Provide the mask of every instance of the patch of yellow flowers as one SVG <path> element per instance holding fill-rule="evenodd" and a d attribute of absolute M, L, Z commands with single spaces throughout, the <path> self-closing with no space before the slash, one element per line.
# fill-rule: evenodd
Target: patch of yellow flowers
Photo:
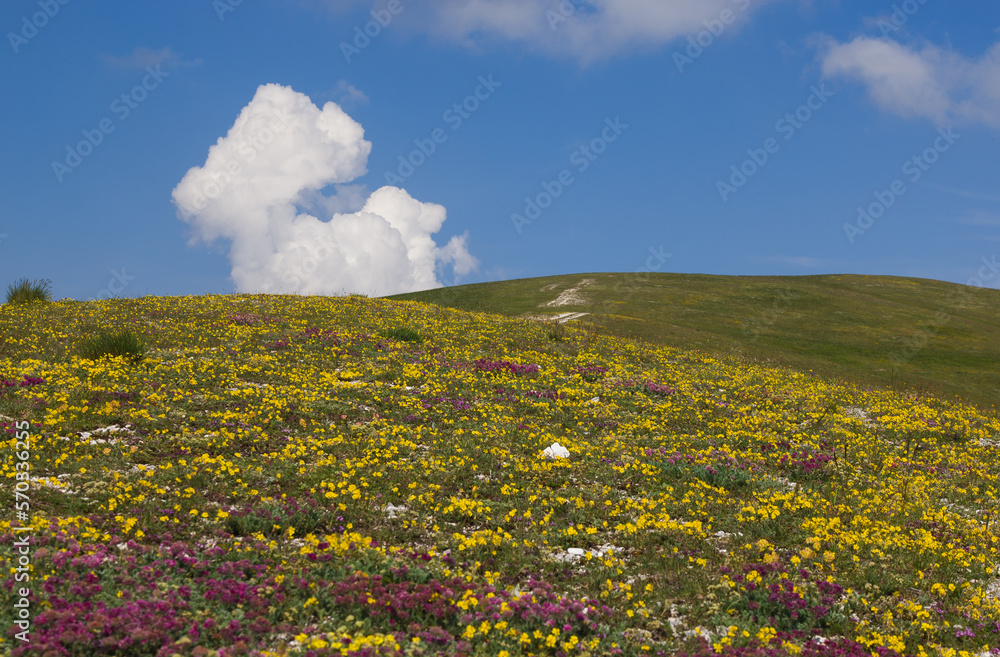
<path fill-rule="evenodd" d="M 611 576 L 619 593 L 628 578 L 651 578 L 640 608 L 628 593 L 629 612 L 677 596 L 677 578 L 644 571 L 653 567 L 684 574 L 693 587 L 717 583 L 720 564 L 739 566 L 748 551 L 721 549 L 681 558 L 721 534 L 783 535 L 763 554 L 765 564 L 785 557 L 856 587 L 876 568 L 895 572 L 909 583 L 896 596 L 894 617 L 871 613 L 863 620 L 857 640 L 870 648 L 934 648 L 948 657 L 944 628 L 926 609 L 936 599 L 979 623 L 1000 622 L 1000 603 L 988 594 L 987 576 L 998 566 L 996 523 L 1000 507 L 1000 419 L 969 405 L 832 383 L 807 375 L 569 330 L 569 344 L 552 344 L 538 323 L 374 299 L 233 295 L 61 304 L 31 316 L 31 331 L 17 330 L 24 310 L 0 308 L 0 334 L 4 335 L 0 379 L 43 378 L 44 387 L 11 389 L 1 401 L 31 423 L 33 477 L 67 476 L 72 492 L 52 493 L 51 512 L 33 517 L 40 528 L 53 518 L 97 542 L 119 535 L 137 539 L 182 521 L 207 530 L 233 521 L 236 507 L 306 495 L 344 519 L 344 532 L 295 538 L 290 526 L 268 544 L 277 551 L 292 540 L 305 540 L 301 553 L 369 548 L 386 526 L 385 504 L 406 505 L 394 525 L 425 534 L 421 542 L 480 560 L 537 548 L 624 546 L 625 553 L 585 558 L 596 582 Z M 119 359 L 88 361 L 73 355 L 72 344 L 96 325 L 127 324 L 146 334 L 151 350 L 139 368 Z M 338 646 L 343 653 L 396 643 L 392 634 L 325 634 L 295 637 L 302 649 Z M 475 369 L 480 358 L 538 365 L 534 376 Z M 425 342 L 409 345 L 379 337 L 400 324 L 417 328 Z M 107 434 L 99 445 L 78 433 L 114 424 L 133 428 L 128 434 Z M 577 649 L 577 639 L 554 632 L 540 639 L 548 648 Z M 556 440 L 571 451 L 568 460 L 541 459 L 540 451 Z M 97 529 L 86 514 L 69 513 L 70 501 L 114 520 Z M 718 470 L 746 474 L 747 485 L 728 485 Z M 819 470 L 809 471 L 805 455 L 829 457 Z M 12 460 L 4 460 L 0 473 L 12 483 L 17 475 Z M 776 634 L 765 625 L 753 637 L 766 645 Z M 174 510 L 137 515 L 128 509 L 153 508 Z M 316 338 L 314 328 L 332 332 L 334 339 Z M 584 375 L 595 364 L 603 369 L 597 377 Z M 670 387 L 665 394 L 645 382 Z M 233 321 L 251 312 L 255 321 Z"/>

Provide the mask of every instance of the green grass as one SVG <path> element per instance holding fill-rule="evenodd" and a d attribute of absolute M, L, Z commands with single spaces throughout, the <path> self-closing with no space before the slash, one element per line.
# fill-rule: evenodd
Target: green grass
<path fill-rule="evenodd" d="M 543 316 L 567 312 L 591 313 L 577 321 L 599 331 L 658 344 L 724 355 L 733 355 L 866 384 L 929 391 L 992 407 L 1000 396 L 1000 325 L 995 321 L 1000 307 L 1000 291 L 915 278 L 839 275 L 788 277 L 739 277 L 659 273 L 645 274 L 596 273 L 516 280 L 460 286 L 394 296 L 388 298 L 429 302 L 461 310 Z M 586 279 L 593 282 L 580 290 L 578 303 L 556 307 L 540 307 Z"/>
<path fill-rule="evenodd" d="M 422 341 L 422 338 L 418 331 L 408 327 L 393 327 L 385 332 L 386 337 L 403 342 L 413 342 L 418 343 Z"/>
<path fill-rule="evenodd" d="M 13 284 L 8 286 L 6 294 L 6 303 L 11 305 L 39 302 L 49 302 L 52 300 L 51 289 L 51 281 L 47 279 L 32 281 L 25 278 L 19 280 Z"/>
<path fill-rule="evenodd" d="M 141 336 L 128 329 L 122 329 L 117 331 L 101 331 L 96 335 L 85 340 L 80 347 L 80 353 L 81 357 L 92 360 L 97 360 L 107 357 L 123 357 L 137 363 L 143 360 L 145 354 L 146 346 Z"/>

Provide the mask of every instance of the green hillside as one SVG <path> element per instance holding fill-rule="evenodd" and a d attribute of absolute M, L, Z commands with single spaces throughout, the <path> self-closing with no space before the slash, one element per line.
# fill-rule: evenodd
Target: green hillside
<path fill-rule="evenodd" d="M 1000 395 L 1000 292 L 926 279 L 844 275 L 793 277 L 739 277 L 659 273 L 643 274 L 596 273 L 537 278 L 459 286 L 390 297 L 429 302 L 458 309 L 494 312 L 512 316 L 527 315 L 553 317 L 566 313 L 590 313 L 574 321 L 614 334 L 677 347 L 751 358 L 871 384 L 922 388 L 947 396 L 956 395 L 981 405 L 993 406 Z M 566 305 L 549 305 L 562 295 Z"/>

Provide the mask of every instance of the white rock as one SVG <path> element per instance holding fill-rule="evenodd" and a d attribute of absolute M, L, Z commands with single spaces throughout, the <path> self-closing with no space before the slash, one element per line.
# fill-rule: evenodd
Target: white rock
<path fill-rule="evenodd" d="M 544 450 L 543 454 L 546 458 L 553 459 L 565 459 L 570 457 L 570 453 L 567 449 L 556 442 Z"/>
<path fill-rule="evenodd" d="M 624 550 L 620 547 L 608 544 L 606 544 L 592 550 L 591 551 L 594 557 L 602 558 L 609 552 L 613 552 L 618 554 L 622 554 Z"/>
<path fill-rule="evenodd" d="M 385 510 L 386 515 L 390 519 L 394 519 L 400 515 L 408 511 L 408 507 L 401 505 L 397 506 L 390 503 L 386 505 Z"/>
<path fill-rule="evenodd" d="M 991 602 L 996 602 L 1000 597 L 1000 581 L 991 581 L 987 586 L 985 593 L 985 597 Z"/>
<path fill-rule="evenodd" d="M 91 439 L 95 435 L 104 435 L 110 433 L 118 433 L 125 432 L 133 435 L 132 429 L 115 424 L 107 427 L 98 428 L 91 431 L 86 431 L 78 432 L 78 436 L 83 441 L 87 441 L 90 445 L 99 444 L 117 444 L 118 441 L 113 439 Z M 59 437 L 62 439 L 68 440 L 68 438 Z"/>
<path fill-rule="evenodd" d="M 721 530 L 714 533 L 714 536 L 721 539 L 726 539 L 731 538 L 733 535 L 742 537 L 743 535 L 741 532 L 729 533 Z"/>

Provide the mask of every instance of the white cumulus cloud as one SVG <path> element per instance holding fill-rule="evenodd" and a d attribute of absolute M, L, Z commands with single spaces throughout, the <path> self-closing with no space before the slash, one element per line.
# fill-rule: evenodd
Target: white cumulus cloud
<path fill-rule="evenodd" d="M 824 74 L 857 80 L 865 85 L 874 103 L 884 110 L 903 117 L 926 118 L 942 123 L 954 120 L 984 124 L 993 127 L 1000 127 L 1000 43 L 996 44 L 979 58 L 971 58 L 927 43 L 919 47 L 906 46 L 890 39 L 861 36 L 846 44 L 827 37 L 823 42 L 821 61 Z"/>
<path fill-rule="evenodd" d="M 364 139 L 364 129 L 336 104 L 327 102 L 321 110 L 306 96 L 282 85 L 262 85 L 228 132 L 209 149 L 205 165 L 191 168 L 172 192 L 179 218 L 190 225 L 197 241 L 229 240 L 233 280 L 239 292 L 327 294 L 354 292 L 383 295 L 440 287 L 437 271 L 450 263 L 456 276 L 466 275 L 479 265 L 467 248 L 467 235 L 454 237 L 440 248 L 431 237 L 440 230 L 447 216 L 443 206 L 414 200 L 404 189 L 383 186 L 366 198 L 352 181 L 364 174 L 372 144 Z M 329 196 L 324 190 L 332 185 L 339 193 Z M 311 208 L 324 218 L 314 216 L 302 208 Z"/>

